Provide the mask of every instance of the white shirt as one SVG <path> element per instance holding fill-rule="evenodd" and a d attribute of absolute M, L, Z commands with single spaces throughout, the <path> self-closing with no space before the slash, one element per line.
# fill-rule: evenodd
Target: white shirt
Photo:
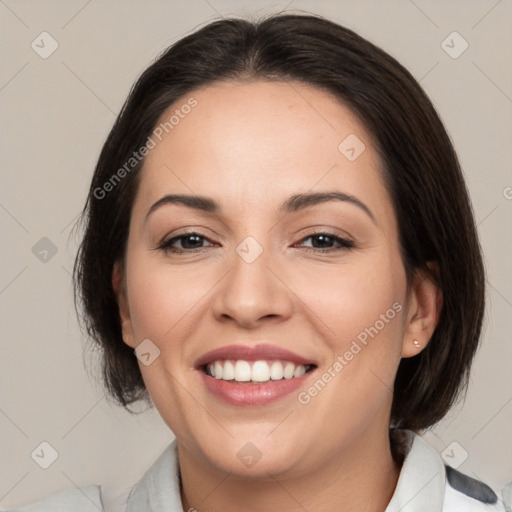
<path fill-rule="evenodd" d="M 385 512 L 504 512 L 505 508 L 501 500 L 490 487 L 455 470 L 446 466 L 437 451 L 418 435 L 410 431 L 406 431 L 408 443 L 407 450 L 395 491 Z M 134 486 L 118 499 L 119 505 L 115 508 L 103 508 L 101 485 L 93 485 L 57 492 L 35 503 L 16 509 L 0 509 L 0 512 L 183 512 L 180 493 L 177 443 L 175 439 L 163 452 Z"/>

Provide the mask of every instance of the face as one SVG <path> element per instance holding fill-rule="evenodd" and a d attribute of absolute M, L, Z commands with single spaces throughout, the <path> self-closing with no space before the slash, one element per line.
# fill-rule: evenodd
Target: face
<path fill-rule="evenodd" d="M 379 170 L 379 161 L 373 141 L 350 110 L 328 94 L 308 85 L 258 81 L 250 83 L 219 83 L 190 94 L 198 102 L 147 155 L 132 213 L 122 285 L 117 281 L 124 340 L 134 348 L 147 339 L 146 363 L 138 361 L 146 386 L 159 412 L 189 454 L 206 465 L 241 475 L 298 474 L 309 472 L 340 455 L 363 447 L 366 439 L 387 435 L 394 377 L 401 357 L 412 355 L 406 347 L 410 319 L 416 311 L 416 300 L 407 295 L 406 277 L 399 250 L 396 218 Z M 217 208 L 195 208 L 164 196 L 177 195 L 210 197 Z M 332 193 L 331 200 L 290 201 L 294 195 Z M 166 121 L 189 97 L 173 105 L 161 119 Z"/>

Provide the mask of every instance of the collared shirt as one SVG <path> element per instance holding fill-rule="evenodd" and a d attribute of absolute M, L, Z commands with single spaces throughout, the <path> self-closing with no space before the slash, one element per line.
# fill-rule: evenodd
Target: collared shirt
<path fill-rule="evenodd" d="M 407 439 L 406 454 L 395 490 L 385 512 L 504 512 L 505 508 L 501 500 L 489 486 L 445 465 L 438 452 L 420 436 L 410 431 L 404 431 Z M 179 478 L 179 465 L 176 439 L 163 452 L 132 488 L 121 498 L 119 507 L 115 510 L 103 508 L 101 486 L 95 485 L 55 493 L 36 503 L 19 508 L 6 510 L 0 508 L 1 512 L 184 512 L 181 501 Z"/>

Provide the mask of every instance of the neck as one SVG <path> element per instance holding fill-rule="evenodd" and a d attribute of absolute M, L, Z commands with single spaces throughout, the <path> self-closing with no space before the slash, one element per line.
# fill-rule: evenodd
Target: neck
<path fill-rule="evenodd" d="M 223 472 L 217 468 L 207 467 L 178 445 L 182 488 L 181 493 L 184 512 L 238 512 L 241 508 L 248 512 L 266 512 L 270 508 L 286 512 L 304 512 L 304 510 L 321 510 L 327 512 L 336 512 L 357 510 L 361 512 L 384 512 L 392 497 L 400 474 L 401 461 L 393 459 L 388 433 L 370 440 L 362 435 L 360 441 L 338 450 L 332 450 L 330 459 L 322 462 L 321 466 L 298 477 L 291 479 L 284 474 L 275 477 L 270 474 L 265 479 L 251 479 Z"/>

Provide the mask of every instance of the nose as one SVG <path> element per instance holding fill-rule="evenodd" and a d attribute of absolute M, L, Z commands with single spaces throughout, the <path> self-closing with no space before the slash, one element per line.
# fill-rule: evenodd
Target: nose
<path fill-rule="evenodd" d="M 230 269 L 227 274 L 216 289 L 216 294 L 213 299 L 212 307 L 215 318 L 220 321 L 225 322 L 231 321 L 246 329 L 254 329 L 268 321 L 279 322 L 290 317 L 293 307 L 293 292 L 289 287 L 285 273 L 276 258 L 272 258 L 268 251 L 264 250 L 254 261 L 235 252 Z"/>

